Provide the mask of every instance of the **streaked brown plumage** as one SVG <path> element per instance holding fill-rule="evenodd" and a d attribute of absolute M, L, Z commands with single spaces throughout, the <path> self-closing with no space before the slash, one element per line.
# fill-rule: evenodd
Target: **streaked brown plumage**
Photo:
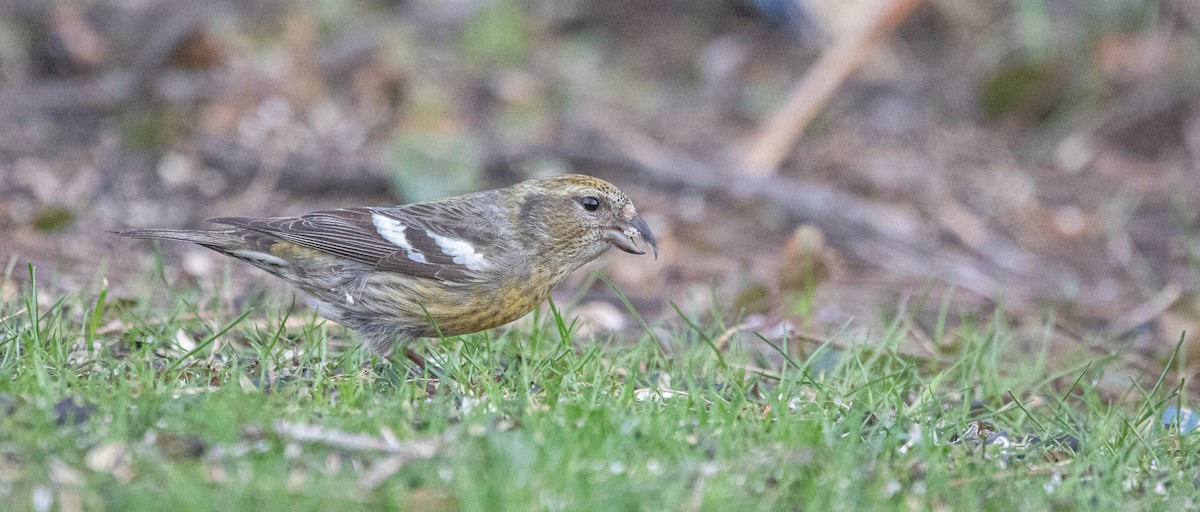
<path fill-rule="evenodd" d="M 323 316 L 357 330 L 376 351 L 386 353 L 413 337 L 466 334 L 500 326 L 523 316 L 543 302 L 566 275 L 615 246 L 629 253 L 644 254 L 639 241 L 657 252 L 656 240 L 627 197 L 607 181 L 584 175 L 564 175 L 527 181 L 502 189 L 474 193 L 431 202 L 390 207 L 356 208 L 316 212 L 298 217 L 259 218 L 231 217 L 209 219 L 231 227 L 217 230 L 140 229 L 121 232 L 123 236 L 190 241 L 247 262 L 298 286 L 310 296 L 309 303 Z"/>

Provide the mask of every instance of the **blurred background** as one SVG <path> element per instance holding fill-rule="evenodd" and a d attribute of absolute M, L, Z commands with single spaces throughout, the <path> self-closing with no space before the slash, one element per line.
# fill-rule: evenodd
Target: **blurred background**
<path fill-rule="evenodd" d="M 1136 368 L 1162 365 L 1184 330 L 1200 328 L 1200 207 L 1200 0 L 654 0 L 102 1 L 6 0 L 0 4 L 0 259 L 4 300 L 18 296 L 34 263 L 41 287 L 81 293 L 106 276 L 116 297 L 142 297 L 154 285 L 155 247 L 109 233 L 132 226 L 202 227 L 211 215 L 295 215 L 318 209 L 414 202 L 490 188 L 550 173 L 582 172 L 608 179 L 628 193 L 660 239 L 662 257 L 656 262 L 614 252 L 592 267 L 608 274 L 646 317 L 672 322 L 672 305 L 775 338 L 804 335 L 869 340 L 901 313 L 915 355 L 954 349 L 954 326 L 989 319 L 1011 323 L 1065 358 L 1082 352 L 1119 353 Z M 228 272 L 233 289 L 268 277 L 199 247 L 163 244 L 167 280 L 212 289 Z M 577 312 L 592 330 L 636 329 L 610 290 L 579 271 L 561 291 L 560 300 L 582 296 Z"/>

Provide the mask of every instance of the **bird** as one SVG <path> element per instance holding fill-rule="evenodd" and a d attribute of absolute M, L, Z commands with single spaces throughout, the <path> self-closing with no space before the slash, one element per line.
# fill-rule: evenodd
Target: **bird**
<path fill-rule="evenodd" d="M 384 356 L 418 338 L 458 336 L 498 327 L 520 318 L 539 306 L 566 276 L 614 247 L 628 253 L 642 255 L 649 247 L 657 261 L 658 245 L 653 233 L 624 193 L 607 181 L 583 174 L 567 174 L 533 179 L 502 188 L 465 194 L 440 200 L 385 207 L 360 207 L 318 211 L 294 217 L 218 217 L 207 220 L 225 227 L 208 230 L 172 229 L 133 229 L 117 232 L 125 237 L 192 242 L 247 263 L 280 278 L 305 292 L 308 305 L 322 316 L 356 331 L 372 351 Z M 408 350 L 409 358 L 421 363 L 412 351 Z"/>

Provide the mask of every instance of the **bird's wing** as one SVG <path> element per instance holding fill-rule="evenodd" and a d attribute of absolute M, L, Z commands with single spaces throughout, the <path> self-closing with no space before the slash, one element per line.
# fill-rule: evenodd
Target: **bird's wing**
<path fill-rule="evenodd" d="M 470 283 L 493 263 L 489 260 L 499 240 L 497 232 L 484 228 L 483 218 L 473 218 L 465 212 L 432 208 L 428 205 L 419 204 L 387 208 L 356 208 L 315 212 L 298 217 L 261 218 L 229 217 L 208 219 L 213 222 L 229 225 L 261 233 L 307 248 L 371 265 L 380 270 L 456 283 Z"/>

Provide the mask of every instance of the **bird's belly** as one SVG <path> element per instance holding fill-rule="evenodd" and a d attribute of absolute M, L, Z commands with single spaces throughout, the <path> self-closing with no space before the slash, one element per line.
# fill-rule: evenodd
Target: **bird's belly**
<path fill-rule="evenodd" d="M 434 319 L 434 325 L 427 335 L 432 336 L 442 335 L 449 336 L 472 333 L 501 326 L 517 319 L 527 314 L 539 305 L 545 299 L 545 295 L 522 289 L 503 293 L 482 293 L 468 294 L 460 300 L 455 300 L 437 304 L 432 303 L 426 306 L 429 318 Z"/>
<path fill-rule="evenodd" d="M 547 298 L 548 292 L 527 285 L 501 286 L 478 284 L 455 286 L 428 286 L 420 280 L 383 278 L 377 274 L 375 281 L 365 286 L 351 286 L 345 296 L 331 292 L 327 300 L 337 301 L 344 310 L 354 310 L 353 316 L 371 316 L 366 321 L 373 323 L 393 324 L 419 336 L 452 336 L 476 332 L 504 325 L 527 314 Z"/>

